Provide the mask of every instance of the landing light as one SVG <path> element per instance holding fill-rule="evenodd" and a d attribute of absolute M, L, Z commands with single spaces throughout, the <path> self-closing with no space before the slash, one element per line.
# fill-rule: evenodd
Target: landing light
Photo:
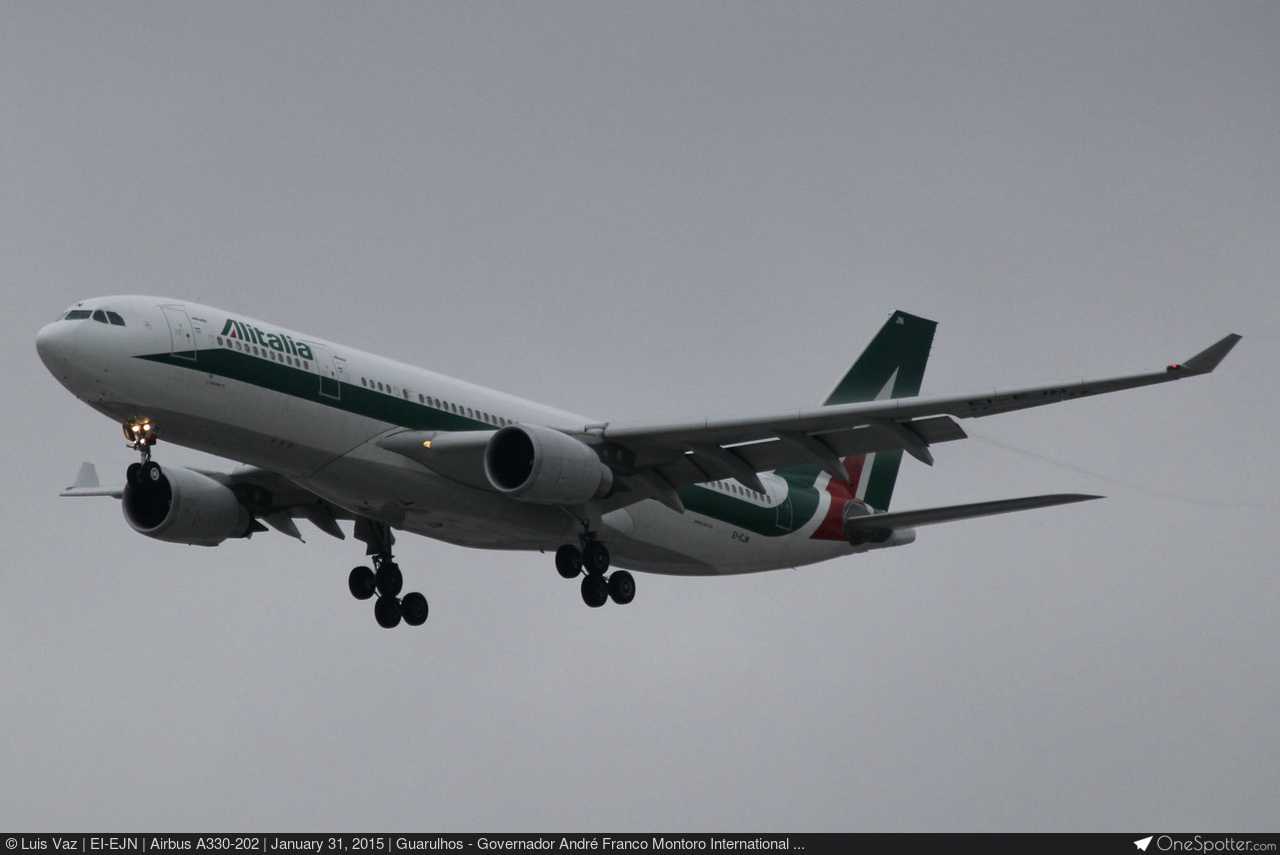
<path fill-rule="evenodd" d="M 126 422 L 122 426 L 127 439 L 135 450 L 155 445 L 157 440 L 153 424 L 149 421 L 141 422 Z"/>

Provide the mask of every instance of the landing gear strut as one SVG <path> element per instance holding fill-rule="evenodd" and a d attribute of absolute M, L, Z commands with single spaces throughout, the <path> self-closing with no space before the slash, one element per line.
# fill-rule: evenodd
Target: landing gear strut
<path fill-rule="evenodd" d="M 151 460 L 151 449 L 158 441 L 158 436 L 152 423 L 148 420 L 124 422 L 123 427 L 124 434 L 132 449 L 140 453 L 140 462 L 128 466 L 126 475 L 128 481 L 141 487 L 154 486 L 161 481 L 162 473 L 158 464 Z"/>
<path fill-rule="evenodd" d="M 429 610 L 426 598 L 420 593 L 415 592 L 399 597 L 403 584 L 403 576 L 390 551 L 394 543 L 394 536 L 387 525 L 362 517 L 356 523 L 354 536 L 366 543 L 373 567 L 361 566 L 354 568 L 349 575 L 349 588 L 355 599 L 366 600 L 377 596 L 374 606 L 375 617 L 379 625 L 388 629 L 396 627 L 402 621 L 411 626 L 421 626 L 427 619 Z"/>
<path fill-rule="evenodd" d="M 129 421 L 123 424 L 123 430 L 127 440 L 132 448 L 141 452 L 142 458 L 144 463 L 150 459 L 150 448 L 158 442 L 158 435 L 150 420 Z"/>
<path fill-rule="evenodd" d="M 557 549 L 555 560 L 557 570 L 563 578 L 573 579 L 584 573 L 581 584 L 581 593 L 583 600 L 589 607 L 600 608 L 611 598 L 617 604 L 624 605 L 631 602 L 635 595 L 635 582 L 631 574 L 624 570 L 618 570 L 606 576 L 610 563 L 610 554 L 606 545 L 587 533 L 582 536 L 583 545 L 581 551 L 577 546 L 566 544 Z"/>

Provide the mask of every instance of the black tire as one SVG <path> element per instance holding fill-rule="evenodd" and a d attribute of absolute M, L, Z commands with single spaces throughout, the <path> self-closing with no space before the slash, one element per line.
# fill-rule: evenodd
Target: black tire
<path fill-rule="evenodd" d="M 598 541 L 591 541 L 585 548 L 583 554 L 583 564 L 589 575 L 602 575 L 608 570 L 610 562 L 609 550 L 604 544 Z"/>
<path fill-rule="evenodd" d="M 393 597 L 379 597 L 375 603 L 375 617 L 379 625 L 386 629 L 393 629 L 401 622 L 402 614 L 400 603 Z"/>
<path fill-rule="evenodd" d="M 353 569 L 349 575 L 349 588 L 353 596 L 359 600 L 366 600 L 372 597 L 376 592 L 376 581 L 374 571 L 366 566 L 360 566 Z"/>
<path fill-rule="evenodd" d="M 141 465 L 139 473 L 139 482 L 145 485 L 156 485 L 161 481 L 163 474 L 159 465 L 155 462 L 150 460 Z"/>
<path fill-rule="evenodd" d="M 583 564 L 583 557 L 581 552 L 575 547 L 571 545 L 563 545 L 556 551 L 555 562 L 558 573 L 565 579 L 572 579 L 580 575 Z"/>
<path fill-rule="evenodd" d="M 127 483 L 138 485 L 142 485 L 140 473 L 142 467 L 141 463 L 136 462 L 129 465 L 126 471 L 126 479 Z"/>
<path fill-rule="evenodd" d="M 405 595 L 400 602 L 400 609 L 405 623 L 411 626 L 420 626 L 426 622 L 429 610 L 426 598 L 420 593 L 415 592 Z"/>
<path fill-rule="evenodd" d="M 609 595 L 618 605 L 626 605 L 634 599 L 636 588 L 633 576 L 625 570 L 618 570 L 609 576 L 607 582 Z"/>
<path fill-rule="evenodd" d="M 393 598 L 398 596 L 403 587 L 403 577 L 397 565 L 390 561 L 383 561 L 379 567 L 375 575 L 377 593 L 386 598 Z"/>
<path fill-rule="evenodd" d="M 597 608 L 602 606 L 607 602 L 609 595 L 608 586 L 603 576 L 595 574 L 584 575 L 581 587 L 582 598 L 588 607 Z"/>

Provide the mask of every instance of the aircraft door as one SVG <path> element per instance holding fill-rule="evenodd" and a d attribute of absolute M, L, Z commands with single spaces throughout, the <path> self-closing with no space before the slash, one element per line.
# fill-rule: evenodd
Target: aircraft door
<path fill-rule="evenodd" d="M 788 532 L 792 530 L 793 524 L 793 511 L 791 499 L 789 483 L 780 490 L 780 499 L 777 504 L 776 511 L 776 526 L 780 529 Z"/>
<path fill-rule="evenodd" d="M 340 381 L 335 367 L 333 355 L 324 347 L 315 344 L 307 343 L 314 355 L 319 375 L 319 392 L 322 397 L 334 399 L 340 399 Z"/>
<path fill-rule="evenodd" d="M 183 309 L 176 307 L 162 307 L 171 335 L 171 347 L 173 356 L 194 361 L 197 355 L 196 342 L 190 319 Z"/>

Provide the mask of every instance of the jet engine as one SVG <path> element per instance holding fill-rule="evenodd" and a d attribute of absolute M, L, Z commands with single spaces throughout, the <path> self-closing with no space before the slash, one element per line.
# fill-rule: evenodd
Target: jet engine
<path fill-rule="evenodd" d="M 844 535 L 851 545 L 865 549 L 884 548 L 909 544 L 915 542 L 915 533 L 913 528 L 901 528 L 877 527 L 872 524 L 875 517 L 863 503 L 851 500 L 845 503 L 842 515 Z"/>
<path fill-rule="evenodd" d="M 167 467 L 162 470 L 152 462 L 132 472 L 122 496 L 122 507 L 127 522 L 135 531 L 158 540 L 193 545 L 215 546 L 228 538 L 246 536 L 252 523 L 250 514 L 228 487 L 198 472 L 178 467 Z"/>
<path fill-rule="evenodd" d="M 504 427 L 495 433 L 486 447 L 484 462 L 486 477 L 495 490 L 524 501 L 541 504 L 566 505 L 578 504 L 607 495 L 613 487 L 613 471 L 602 462 L 591 447 L 572 437 L 547 427 L 521 424 Z"/>

